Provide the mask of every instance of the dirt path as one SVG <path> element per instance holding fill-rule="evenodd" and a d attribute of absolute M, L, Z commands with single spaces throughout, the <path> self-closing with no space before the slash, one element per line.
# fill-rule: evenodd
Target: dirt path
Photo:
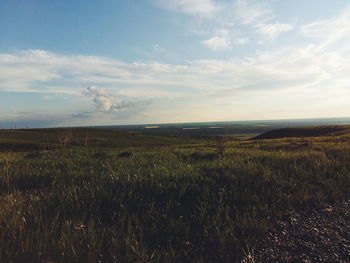
<path fill-rule="evenodd" d="M 275 227 L 273 231 L 269 232 L 263 240 L 260 247 L 255 254 L 256 261 L 261 263 L 270 262 L 339 262 L 350 263 L 350 199 L 340 204 L 329 206 L 322 209 L 309 210 L 299 214 L 290 215 L 275 223 Z"/>

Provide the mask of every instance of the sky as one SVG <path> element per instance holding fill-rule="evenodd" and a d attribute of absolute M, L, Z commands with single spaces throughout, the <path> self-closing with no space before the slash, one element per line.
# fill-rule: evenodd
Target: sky
<path fill-rule="evenodd" d="M 350 117 L 350 2 L 346 0 L 181 0 L 0 0 L 0 128 L 8 128 L 138 124 L 155 123 L 254 120 L 306 118 Z"/>

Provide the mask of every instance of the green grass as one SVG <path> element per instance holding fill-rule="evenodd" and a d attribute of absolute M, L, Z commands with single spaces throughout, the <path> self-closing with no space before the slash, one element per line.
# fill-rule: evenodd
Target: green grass
<path fill-rule="evenodd" d="M 281 216 L 287 212 L 341 200 L 349 196 L 350 184 L 350 144 L 347 137 L 300 138 L 259 141 L 225 141 L 224 154 L 218 153 L 218 141 L 189 138 L 183 139 L 167 137 L 145 137 L 141 134 L 130 134 L 131 139 L 115 138 L 115 134 L 99 130 L 95 138 L 108 138 L 101 146 L 98 141 L 84 147 L 84 131 L 73 131 L 77 136 L 64 146 L 58 147 L 57 133 L 53 132 L 52 142 L 57 148 L 38 153 L 18 152 L 0 152 L 0 257 L 3 262 L 207 262 L 240 262 L 247 244 L 251 249 L 269 227 L 270 218 Z M 34 144 L 34 134 L 29 134 L 26 141 Z"/>
<path fill-rule="evenodd" d="M 82 128 L 56 128 L 54 129 L 34 129 L 12 130 L 0 130 L 0 151 L 6 152 L 11 151 L 31 151 L 60 149 L 69 147 L 78 149 L 87 147 L 90 149 L 117 149 L 127 147 L 140 147 L 144 148 L 180 145 L 191 145 L 205 142 L 211 140 L 208 136 L 201 139 L 188 135 L 174 134 L 156 135 L 130 131 L 121 131 L 104 129 Z"/>

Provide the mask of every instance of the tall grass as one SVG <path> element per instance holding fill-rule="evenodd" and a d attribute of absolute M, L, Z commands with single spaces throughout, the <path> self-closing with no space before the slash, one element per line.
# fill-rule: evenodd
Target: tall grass
<path fill-rule="evenodd" d="M 169 148 L 133 151 L 132 155 L 121 157 L 120 152 L 107 151 L 103 154 L 76 149 L 50 152 L 28 158 L 23 154 L 0 157 L 0 257 L 3 262 L 201 262 L 239 262 L 247 252 L 245 248 L 253 249 L 256 241 L 269 227 L 269 218 L 281 215 L 287 211 L 339 200 L 350 195 L 350 146 L 348 142 L 329 142 L 309 140 L 307 146 L 300 138 L 292 141 L 281 140 L 256 144 L 255 142 L 229 143 L 217 153 L 217 147 Z"/>

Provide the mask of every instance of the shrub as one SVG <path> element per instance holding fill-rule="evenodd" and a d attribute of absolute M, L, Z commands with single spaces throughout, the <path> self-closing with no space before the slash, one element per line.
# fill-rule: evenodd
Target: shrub
<path fill-rule="evenodd" d="M 134 153 L 125 151 L 120 153 L 119 152 L 118 157 L 123 158 L 130 158 L 134 155 L 132 154 Z"/>

